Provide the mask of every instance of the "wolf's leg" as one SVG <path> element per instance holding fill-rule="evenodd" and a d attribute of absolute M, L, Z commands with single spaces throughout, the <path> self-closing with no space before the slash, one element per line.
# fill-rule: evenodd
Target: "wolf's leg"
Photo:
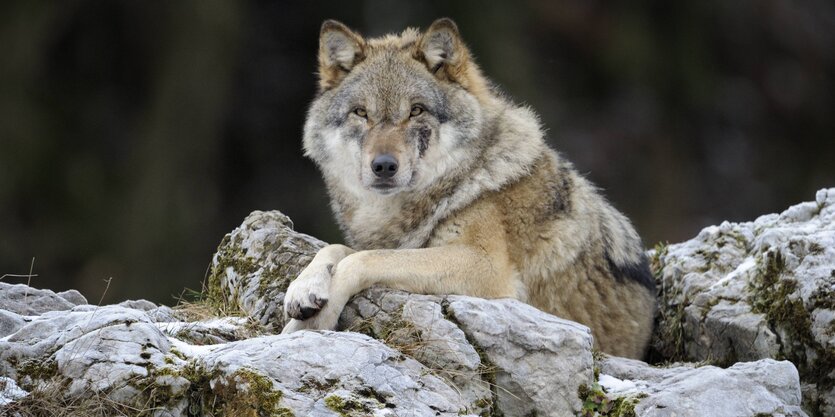
<path fill-rule="evenodd" d="M 283 334 L 302 329 L 334 329 L 343 308 L 351 296 L 373 285 L 378 285 L 422 294 L 463 294 L 488 298 L 516 297 L 518 288 L 510 266 L 503 251 L 490 253 L 488 248 L 460 244 L 448 246 L 419 249 L 385 250 L 373 250 L 357 252 L 346 257 L 337 264 L 327 292 L 315 292 L 324 290 L 316 287 L 314 292 L 299 291 L 292 294 L 292 299 L 285 298 L 285 302 L 303 302 L 309 299 L 329 298 L 328 303 L 316 315 L 305 320 L 292 319 L 284 329 Z"/>
<path fill-rule="evenodd" d="M 352 249 L 343 245 L 333 244 L 322 248 L 315 256 L 311 262 L 289 286 L 286 292 L 284 302 L 285 313 L 290 317 L 301 319 L 305 319 L 314 315 L 328 303 L 333 268 L 345 257 L 356 252 Z"/>

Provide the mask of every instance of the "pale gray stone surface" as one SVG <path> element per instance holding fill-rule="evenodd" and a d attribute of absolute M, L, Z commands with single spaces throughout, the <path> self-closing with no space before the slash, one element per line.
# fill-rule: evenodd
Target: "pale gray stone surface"
<path fill-rule="evenodd" d="M 800 407 L 801 395 L 798 375 L 796 369 L 790 362 L 765 359 L 753 362 L 740 362 L 726 369 L 710 366 L 697 367 L 686 365 L 663 368 L 652 367 L 642 362 L 623 358 L 607 357 L 600 362 L 600 384 L 613 396 L 642 397 L 635 407 L 636 414 L 643 417 L 700 417 L 704 416 L 721 417 L 747 417 L 760 415 L 805 417 L 806 413 Z"/>
<path fill-rule="evenodd" d="M 347 415 L 436 416 L 478 415 L 494 409 L 509 417 L 537 412 L 541 415 L 574 415 L 579 408 L 576 393 L 580 384 L 592 381 L 591 338 L 586 327 L 555 318 L 514 300 L 485 300 L 461 296 L 433 297 L 374 289 L 357 298 L 351 308 L 367 315 L 354 317 L 370 334 L 375 327 L 381 340 L 353 332 L 301 332 L 288 335 L 249 336 L 247 319 L 231 317 L 189 322 L 156 320 L 148 314 L 157 310 L 143 303 L 117 305 L 43 313 L 0 341 L 0 373 L 27 388 L 57 378 L 66 382 L 66 396 L 106 395 L 116 403 L 140 405 L 152 390 L 165 393 L 166 403 L 157 404 L 159 415 L 183 416 L 195 403 L 188 392 L 216 391 L 233 397 L 252 383 L 252 375 L 281 395 L 274 407 L 300 415 L 340 416 L 327 399 L 332 396 L 348 406 Z"/>
<path fill-rule="evenodd" d="M 44 313 L 49 311 L 68 310 L 79 304 L 87 303 L 86 301 L 77 303 L 73 301 L 82 301 L 85 299 L 76 291 L 73 293 L 65 292 L 63 297 L 49 290 L 36 289 L 23 284 L 11 284 L 0 282 L 0 309 L 22 315 L 35 315 Z"/>
<path fill-rule="evenodd" d="M 581 407 L 577 392 L 580 385 L 593 383 L 592 337 L 588 328 L 579 324 L 558 318 L 515 300 L 490 300 L 461 296 L 426 296 L 382 289 L 372 289 L 351 300 L 341 321 L 341 328 L 363 331 L 399 348 L 442 376 L 460 392 L 471 406 L 468 411 L 479 413 L 490 410 L 489 405 L 495 403 L 495 410 L 508 416 L 539 414 L 563 416 L 576 415 Z"/>
<path fill-rule="evenodd" d="M 493 371 L 488 364 L 482 364 L 479 354 L 467 339 L 467 335 L 454 323 L 446 318 L 447 298 L 421 295 L 375 288 L 360 294 L 349 303 L 340 321 L 340 329 L 358 331 L 379 339 L 407 354 L 425 365 L 461 394 L 463 402 L 468 405 L 467 410 L 476 414 L 487 411 L 494 400 L 488 376 Z"/>
<path fill-rule="evenodd" d="M 793 361 L 798 368 L 804 385 L 805 408 L 815 415 L 835 415 L 835 188 L 820 190 L 813 201 L 792 206 L 782 213 L 762 216 L 752 222 L 738 223 L 727 222 L 703 229 L 693 240 L 667 246 L 653 254 L 660 292 L 660 324 L 653 345 L 663 356 L 677 360 L 708 361 L 725 365 L 764 358 L 783 358 Z"/>
<path fill-rule="evenodd" d="M 18 314 L 6 310 L 0 309 L 0 338 L 15 332 L 25 324 L 25 319 Z"/>
<path fill-rule="evenodd" d="M 60 292 L 56 294 L 60 297 L 75 305 L 87 304 L 87 300 L 81 293 L 76 290 L 68 290 L 66 291 Z"/>
<path fill-rule="evenodd" d="M 223 372 L 230 373 L 242 368 L 254 370 L 268 377 L 292 404 L 293 411 L 299 415 L 340 415 L 326 406 L 326 398 L 333 396 L 362 403 L 370 410 L 390 408 L 399 416 L 457 416 L 463 409 L 460 394 L 418 362 L 370 337 L 352 332 L 299 332 L 289 335 L 268 336 L 227 344 L 206 355 L 203 360 L 207 369 L 219 369 Z"/>
<path fill-rule="evenodd" d="M 548 413 L 552 415 L 576 415 L 581 409 L 581 403 L 577 395 L 578 386 L 592 384 L 593 378 L 592 338 L 589 328 L 577 323 L 555 317 L 516 300 L 507 299 L 488 301 L 471 297 L 449 296 L 449 311 L 472 341 L 483 350 L 495 368 L 495 384 L 502 389 L 497 389 L 499 409 L 505 414 L 522 416 Z"/>

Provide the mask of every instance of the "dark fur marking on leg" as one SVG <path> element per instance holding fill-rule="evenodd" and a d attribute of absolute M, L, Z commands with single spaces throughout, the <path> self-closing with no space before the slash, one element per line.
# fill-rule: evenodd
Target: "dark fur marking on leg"
<path fill-rule="evenodd" d="M 612 260 L 608 251 L 605 254 L 609 270 L 612 275 L 619 282 L 626 282 L 631 281 L 636 282 L 654 293 L 656 289 L 655 279 L 651 273 L 647 257 L 642 253 L 638 262 L 628 262 L 624 264 L 618 264 Z"/>

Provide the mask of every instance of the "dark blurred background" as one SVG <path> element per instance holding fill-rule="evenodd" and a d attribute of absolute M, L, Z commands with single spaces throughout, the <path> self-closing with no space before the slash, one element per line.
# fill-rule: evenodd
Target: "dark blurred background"
<path fill-rule="evenodd" d="M 113 278 L 103 302 L 139 297 L 172 304 L 184 287 L 199 289 L 214 248 L 251 210 L 279 209 L 293 218 L 297 229 L 335 243 L 342 239 L 330 213 L 319 172 L 300 152 L 301 129 L 307 105 L 315 93 L 315 68 L 319 26 L 324 18 L 336 18 L 370 36 L 426 25 L 441 15 L 454 18 L 485 72 L 512 97 L 537 109 L 549 131 L 549 140 L 635 222 L 647 245 L 690 238 L 705 226 L 726 220 L 743 221 L 813 198 L 815 189 L 835 185 L 835 4 L 831 0 L 695 1 L 638 1 L 614 6 L 590 0 L 521 2 L 443 1 L 265 2 L 67 0 L 55 2 L 16 1 L 0 4 L 0 274 L 27 274 L 34 257 L 32 285 L 60 290 L 77 287 L 95 304 L 104 293 L 106 278 Z M 27 281 L 7 276 L 3 282 Z"/>

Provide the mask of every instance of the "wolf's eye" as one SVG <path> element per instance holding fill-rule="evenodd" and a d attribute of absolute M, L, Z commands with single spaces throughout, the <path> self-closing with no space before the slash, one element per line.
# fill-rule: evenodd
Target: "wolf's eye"
<path fill-rule="evenodd" d="M 364 108 L 358 107 L 359 108 L 355 108 L 352 112 L 358 116 L 363 118 L 367 118 L 367 112 Z"/>
<path fill-rule="evenodd" d="M 413 105 L 410 112 L 410 117 L 414 117 L 418 116 L 424 112 L 426 110 L 420 105 Z"/>

